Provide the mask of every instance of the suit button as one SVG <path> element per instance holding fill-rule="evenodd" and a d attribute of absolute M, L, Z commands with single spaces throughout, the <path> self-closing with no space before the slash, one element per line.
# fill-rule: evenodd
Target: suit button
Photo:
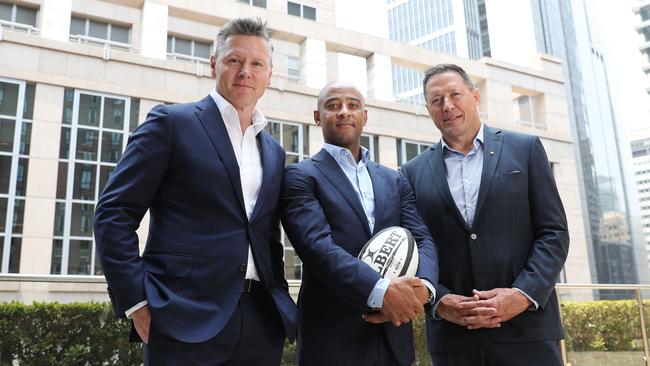
<path fill-rule="evenodd" d="M 245 273 L 246 271 L 246 264 L 241 264 L 239 267 L 241 273 Z"/>
<path fill-rule="evenodd" d="M 477 239 L 477 235 L 474 233 L 473 232 L 470 236 L 470 237 L 472 240 L 476 240 Z"/>

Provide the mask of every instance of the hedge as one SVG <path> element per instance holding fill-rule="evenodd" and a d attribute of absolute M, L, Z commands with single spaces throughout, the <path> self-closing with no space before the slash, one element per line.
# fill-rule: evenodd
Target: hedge
<path fill-rule="evenodd" d="M 14 359 L 23 365 L 142 365 L 142 345 L 128 342 L 129 322 L 124 320 L 115 320 L 110 303 L 35 303 L 27 305 L 18 302 L 0 303 L 0 366 L 11 365 Z M 568 351 L 632 351 L 642 349 L 640 325 L 636 302 L 632 300 L 612 300 L 608 301 L 574 302 L 568 301 L 562 302 L 562 313 L 566 334 L 566 343 Z M 423 318 L 419 317 L 414 323 L 414 334 L 416 350 L 416 365 L 431 365 L 427 350 Z M 286 343 L 283 358 L 283 365 L 295 365 L 297 345 Z M 646 327 L 650 326 L 650 301 L 644 301 L 644 309 L 646 316 Z"/>

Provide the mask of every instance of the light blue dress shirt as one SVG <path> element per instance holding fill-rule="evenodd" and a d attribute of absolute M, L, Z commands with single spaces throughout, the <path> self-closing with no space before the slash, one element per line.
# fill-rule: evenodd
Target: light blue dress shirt
<path fill-rule="evenodd" d="M 352 185 L 358 198 L 361 203 L 368 222 L 370 232 L 374 232 L 375 218 L 375 210 L 373 185 L 367 167 L 369 159 L 369 152 L 365 147 L 361 146 L 361 159 L 357 164 L 350 150 L 336 145 L 325 143 L 323 147 L 335 160 Z M 384 278 L 380 278 L 376 283 L 367 300 L 367 306 L 371 308 L 381 308 L 383 304 L 383 298 L 391 280 Z M 423 280 L 430 292 L 435 295 L 435 289 L 428 281 Z"/>
<path fill-rule="evenodd" d="M 475 214 L 483 167 L 483 162 L 484 150 L 483 146 L 484 136 L 484 124 L 482 124 L 473 142 L 473 147 L 466 155 L 459 151 L 454 149 L 447 145 L 443 138 L 441 142 L 443 150 L 443 158 L 446 169 L 446 174 L 448 185 L 456 206 L 470 228 L 473 223 Z M 531 297 L 519 288 L 514 288 L 530 300 L 533 304 L 528 310 L 536 310 L 539 304 Z"/>

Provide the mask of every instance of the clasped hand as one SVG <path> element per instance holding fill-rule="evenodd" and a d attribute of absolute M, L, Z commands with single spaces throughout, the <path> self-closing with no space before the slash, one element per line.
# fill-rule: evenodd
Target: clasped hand
<path fill-rule="evenodd" d="M 415 319 L 417 315 L 424 312 L 424 305 L 427 301 L 429 297 L 429 291 L 420 278 L 414 277 L 406 276 L 392 279 L 385 293 L 381 309 L 375 310 L 367 314 L 363 314 L 363 319 L 371 323 L 377 324 L 389 321 L 396 326 L 409 322 Z"/>
<path fill-rule="evenodd" d="M 522 293 L 515 289 L 509 288 L 496 288 L 488 291 L 483 291 L 473 290 L 473 297 L 469 297 L 453 294 L 446 295 L 441 299 L 437 309 L 437 314 L 441 317 L 446 320 L 471 329 L 488 328 L 496 328 L 500 327 L 502 323 L 511 319 L 526 310 L 531 303 Z"/>

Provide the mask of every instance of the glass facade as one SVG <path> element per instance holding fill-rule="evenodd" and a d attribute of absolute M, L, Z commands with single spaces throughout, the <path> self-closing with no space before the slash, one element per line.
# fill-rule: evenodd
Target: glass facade
<path fill-rule="evenodd" d="M 24 213 L 28 171 L 35 88 L 34 84 L 4 79 L 0 79 L 0 273 L 19 273 L 20 265 Z"/>

